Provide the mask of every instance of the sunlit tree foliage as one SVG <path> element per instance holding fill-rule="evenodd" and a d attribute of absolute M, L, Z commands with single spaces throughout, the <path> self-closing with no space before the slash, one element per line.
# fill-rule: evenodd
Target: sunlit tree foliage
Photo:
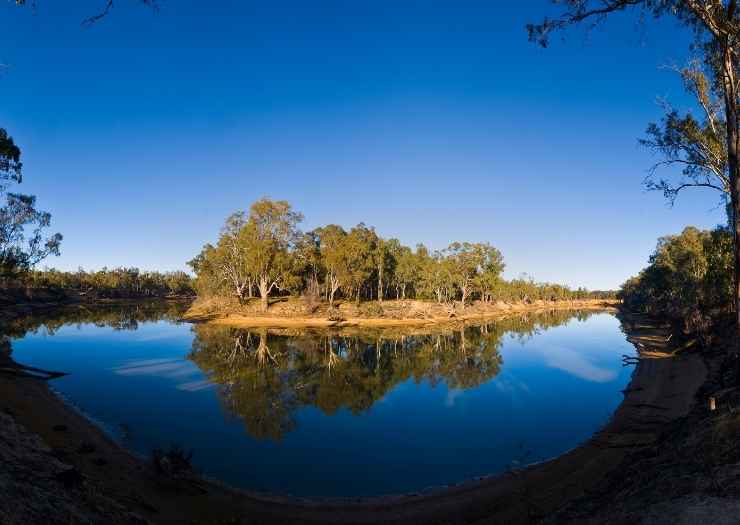
<path fill-rule="evenodd" d="M 203 249 L 189 264 L 196 274 L 195 288 L 201 296 L 231 296 L 241 301 L 253 297 L 253 289 L 259 294 L 263 309 L 268 309 L 268 296 L 296 294 L 333 304 L 337 297 L 356 301 L 412 298 L 435 300 L 440 303 L 458 301 L 463 306 L 476 298 L 483 301 L 524 301 L 599 298 L 610 297 L 609 292 L 592 293 L 584 289 L 572 290 L 564 286 L 536 283 L 532 280 L 518 279 L 509 282 L 500 277 L 504 267 L 503 257 L 499 250 L 487 243 L 453 242 L 446 249 L 432 253 L 421 243 L 413 250 L 394 238 L 384 239 L 373 228 L 361 223 L 347 231 L 334 223 L 302 233 L 297 229 L 303 215 L 294 211 L 288 202 L 263 198 L 252 205 L 249 212 L 238 212 L 228 217 L 216 245 L 206 244 Z"/>
<path fill-rule="evenodd" d="M 686 323 L 686 328 L 692 331 L 711 322 L 711 318 L 733 310 L 733 237 L 727 228 L 721 227 L 710 231 L 687 227 L 681 234 L 662 237 L 658 242 L 646 268 L 623 284 L 619 293 L 626 306 L 632 310 L 670 318 Z"/>

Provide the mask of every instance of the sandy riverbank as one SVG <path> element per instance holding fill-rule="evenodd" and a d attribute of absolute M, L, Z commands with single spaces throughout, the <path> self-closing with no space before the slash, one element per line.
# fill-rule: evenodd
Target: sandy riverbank
<path fill-rule="evenodd" d="M 622 403 L 606 427 L 585 444 L 553 460 L 516 472 L 474 481 L 430 493 L 352 501 L 312 501 L 257 495 L 201 480 L 172 479 L 156 474 L 149 464 L 125 451 L 93 424 L 52 393 L 45 381 L 12 370 L 14 363 L 4 355 L 4 372 L 0 374 L 0 409 L 4 418 L 0 433 L 0 459 L 13 466 L 1 476 L 4 523 L 194 523 L 528 523 L 534 518 L 547 516 L 569 502 L 584 495 L 589 488 L 620 467 L 627 454 L 653 445 L 664 426 L 688 413 L 707 370 L 698 354 L 674 355 L 665 331 L 640 322 L 628 325 L 629 335 L 654 357 L 640 360 Z"/>
<path fill-rule="evenodd" d="M 259 327 L 281 328 L 412 327 L 440 325 L 453 325 L 465 322 L 494 319 L 513 314 L 567 309 L 616 311 L 619 302 L 614 300 L 537 301 L 532 303 L 476 303 L 465 308 L 420 301 L 389 301 L 368 303 L 357 305 L 351 302 L 340 303 L 332 316 L 328 313 L 326 305 L 317 308 L 310 316 L 298 300 L 276 301 L 265 314 L 257 310 L 255 303 L 245 305 L 216 303 L 209 301 L 196 301 L 183 316 L 184 320 L 192 322 L 207 322 L 244 328 Z"/>

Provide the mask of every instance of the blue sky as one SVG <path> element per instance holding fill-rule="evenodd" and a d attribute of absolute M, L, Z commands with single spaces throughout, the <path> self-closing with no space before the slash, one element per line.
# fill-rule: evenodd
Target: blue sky
<path fill-rule="evenodd" d="M 39 1 L 35 12 L 0 3 L 0 62 L 8 65 L 0 79 L 0 122 L 23 149 L 25 192 L 38 194 L 40 207 L 53 213 L 53 227 L 64 234 L 63 255 L 47 263 L 65 269 L 125 266 L 165 270 L 181 269 L 205 242 L 215 240 L 225 216 L 264 195 L 288 200 L 305 215 L 304 229 L 332 222 L 349 227 L 363 220 L 385 236 L 442 249 L 452 240 L 489 241 L 503 251 L 509 278 L 525 272 L 540 280 L 594 288 L 615 287 L 644 266 L 658 236 L 678 232 L 688 223 L 707 228 L 724 221 L 716 193 L 698 191 L 686 194 L 670 209 L 658 193 L 646 193 L 640 184 L 655 158 L 636 144 L 648 122 L 660 118 L 659 95 L 679 107 L 689 107 L 678 77 L 661 66 L 685 62 L 689 34 L 668 19 L 641 29 L 633 16 L 620 15 L 595 32 L 569 31 L 546 51 L 528 43 L 524 25 L 554 11 L 548 1 L 502 2 L 207 2 L 169 0 L 156 15 L 132 1 L 119 1 L 109 17 L 87 30 L 79 22 L 104 2 L 87 0 L 75 3 Z"/>

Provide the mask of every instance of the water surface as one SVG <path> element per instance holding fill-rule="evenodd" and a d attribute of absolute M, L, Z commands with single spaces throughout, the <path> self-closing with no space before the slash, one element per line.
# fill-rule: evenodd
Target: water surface
<path fill-rule="evenodd" d="M 615 318 L 608 313 L 558 312 L 517 317 L 479 326 L 410 332 L 395 330 L 362 330 L 349 333 L 285 330 L 248 330 L 174 322 L 176 312 L 120 307 L 33 322 L 13 334 L 12 355 L 19 363 L 71 373 L 50 383 L 55 389 L 108 430 L 127 447 L 144 455 L 174 443 L 194 452 L 193 461 L 203 473 L 243 488 L 305 496 L 363 496 L 414 491 L 494 473 L 558 455 L 585 441 L 606 422 L 620 401 L 632 369 L 622 368 L 621 355 L 634 353 Z"/>

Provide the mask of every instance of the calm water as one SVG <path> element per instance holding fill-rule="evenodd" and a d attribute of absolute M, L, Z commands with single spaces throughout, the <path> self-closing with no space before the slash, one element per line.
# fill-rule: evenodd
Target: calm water
<path fill-rule="evenodd" d="M 200 325 L 178 324 L 161 312 L 113 308 L 88 315 L 79 313 L 35 323 L 13 334 L 12 356 L 26 365 L 70 372 L 69 376 L 52 381 L 52 386 L 120 439 L 124 445 L 142 454 L 176 443 L 194 452 L 193 461 L 204 473 L 244 488 L 306 496 L 354 496 L 406 492 L 460 481 L 556 456 L 586 440 L 606 422 L 620 401 L 632 369 L 622 367 L 620 356 L 634 351 L 621 332 L 618 321 L 611 315 L 562 312 L 499 321 L 488 325 L 414 335 L 380 331 L 351 333 L 248 331 Z"/>

